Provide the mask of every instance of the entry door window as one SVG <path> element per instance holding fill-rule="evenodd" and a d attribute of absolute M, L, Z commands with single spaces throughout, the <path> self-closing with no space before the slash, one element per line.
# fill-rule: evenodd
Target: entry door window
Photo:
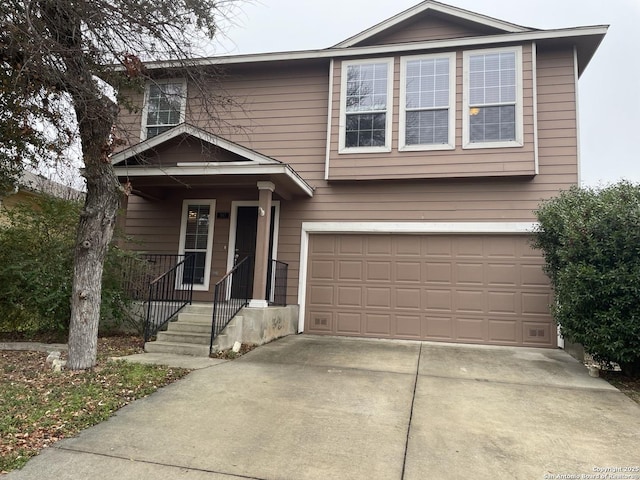
<path fill-rule="evenodd" d="M 195 290 L 208 290 L 209 284 L 213 231 L 213 222 L 215 210 L 215 201 L 206 201 L 185 201 L 183 205 L 183 213 L 180 244 L 180 253 L 186 256 L 191 255 L 193 262 L 185 262 L 185 266 L 182 276 L 182 285 L 192 284 Z"/>

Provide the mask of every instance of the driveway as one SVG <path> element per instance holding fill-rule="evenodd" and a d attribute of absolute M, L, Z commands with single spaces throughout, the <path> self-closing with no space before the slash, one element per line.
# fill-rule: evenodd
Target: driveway
<path fill-rule="evenodd" d="M 151 396 L 122 409 L 115 417 L 51 448 L 29 462 L 23 470 L 8 474 L 8 479 L 102 479 L 135 480 L 151 478 L 188 480 L 273 479 L 508 479 L 590 478 L 598 469 L 640 467 L 640 407 L 603 380 L 589 377 L 582 365 L 560 350 L 472 346 L 295 335 L 258 348 L 239 359 L 198 370 Z M 627 472 L 628 477 L 614 477 L 611 470 L 598 478 L 640 478 L 640 471 Z"/>

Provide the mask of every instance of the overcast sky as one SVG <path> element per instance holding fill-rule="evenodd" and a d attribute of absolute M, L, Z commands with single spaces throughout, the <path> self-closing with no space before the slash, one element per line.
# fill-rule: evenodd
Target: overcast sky
<path fill-rule="evenodd" d="M 524 26 L 543 29 L 593 25 L 610 25 L 609 31 L 588 67 L 581 77 L 579 85 L 579 105 L 582 184 L 594 186 L 614 182 L 622 178 L 640 183 L 640 164 L 635 141 L 640 138 L 640 64 L 637 50 L 640 46 L 640 0 L 531 0 L 527 2 L 508 0 L 450 0 L 445 3 Z M 234 17 L 234 24 L 225 28 L 226 39 L 217 49 L 217 54 L 237 54 L 314 49 L 329 47 L 420 2 L 415 0 L 262 0 L 242 3 L 241 10 Z"/>

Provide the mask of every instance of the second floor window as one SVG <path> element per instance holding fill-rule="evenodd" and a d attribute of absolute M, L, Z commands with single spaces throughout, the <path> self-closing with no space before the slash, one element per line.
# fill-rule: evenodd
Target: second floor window
<path fill-rule="evenodd" d="M 350 62 L 343 64 L 342 101 L 341 136 L 340 143 L 341 150 L 350 149 L 359 149 L 363 151 L 390 151 L 391 90 L 392 84 L 391 78 L 392 60 L 383 60 Z"/>
<path fill-rule="evenodd" d="M 522 145 L 522 112 L 521 49 L 517 48 L 465 52 L 465 134 L 465 148 L 475 148 L 499 146 L 515 146 Z"/>
<path fill-rule="evenodd" d="M 150 83 L 147 88 L 145 111 L 144 118 L 145 124 L 143 130 L 143 134 L 146 139 L 151 138 L 164 132 L 184 121 L 185 97 L 186 88 L 184 83 L 179 81 Z"/>
<path fill-rule="evenodd" d="M 401 59 L 400 130 L 399 139 L 399 149 L 407 150 L 453 149 L 455 145 L 455 53 L 445 54 L 405 57 Z"/>

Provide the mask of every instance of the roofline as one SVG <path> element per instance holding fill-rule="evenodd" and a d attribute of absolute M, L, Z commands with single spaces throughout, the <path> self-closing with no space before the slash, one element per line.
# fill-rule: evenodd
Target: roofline
<path fill-rule="evenodd" d="M 204 141 L 228 151 L 241 156 L 258 164 L 281 164 L 281 162 L 218 136 L 205 131 L 187 123 L 183 123 L 169 130 L 124 150 L 112 156 L 111 163 L 115 165 L 134 156 L 138 155 L 178 136 L 184 134 L 190 135 Z"/>
<path fill-rule="evenodd" d="M 443 4 L 432 0 L 426 0 L 426 1 L 408 9 L 373 26 L 335 45 L 333 48 L 350 47 L 382 32 L 409 19 L 426 11 L 430 10 L 449 15 L 479 24 L 513 33 L 531 30 L 531 29 L 494 18 L 452 6 Z"/>
<path fill-rule="evenodd" d="M 199 163 L 201 164 L 183 164 L 173 167 L 131 166 L 114 167 L 114 171 L 118 177 L 136 177 L 165 176 L 170 177 L 220 175 L 284 175 L 294 182 L 302 192 L 309 197 L 313 197 L 314 189 L 308 184 L 287 164 L 255 164 L 222 166 L 218 164 Z"/>
<path fill-rule="evenodd" d="M 595 25 L 560 29 L 528 31 L 512 33 L 427 41 L 357 47 L 345 47 L 316 50 L 290 51 L 215 57 L 206 57 L 190 60 L 190 66 L 227 65 L 268 62 L 275 62 L 320 59 L 326 59 L 386 54 L 390 53 L 442 49 L 470 46 L 559 39 L 569 39 L 575 37 L 606 35 L 609 25 Z M 181 68 L 186 65 L 181 61 L 158 61 L 145 63 L 146 69 L 160 69 Z"/>

